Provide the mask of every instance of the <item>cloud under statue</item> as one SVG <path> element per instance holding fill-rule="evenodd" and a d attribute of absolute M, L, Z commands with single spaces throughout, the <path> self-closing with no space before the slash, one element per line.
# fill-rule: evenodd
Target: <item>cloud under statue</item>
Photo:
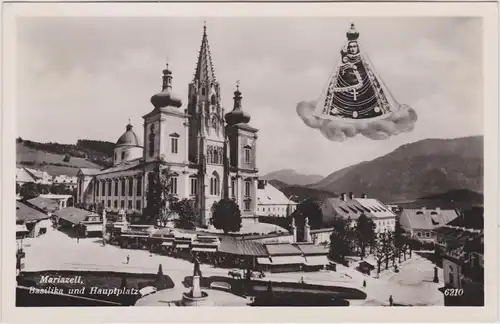
<path fill-rule="evenodd" d="M 391 113 L 383 119 L 369 120 L 354 120 L 348 121 L 342 120 L 326 119 L 316 116 L 314 112 L 317 105 L 315 101 L 309 102 L 303 101 L 297 104 L 296 111 L 305 124 L 310 127 L 317 129 L 327 138 L 332 141 L 342 141 L 360 134 L 374 140 L 385 140 L 392 136 L 404 132 L 408 132 L 412 131 L 417 120 L 417 114 L 414 109 L 407 105 L 401 105 L 398 110 Z"/>
<path fill-rule="evenodd" d="M 407 105 L 398 103 L 394 98 L 374 69 L 367 55 L 361 51 L 358 41 L 359 35 L 353 23 L 347 33 L 347 42 L 341 50 L 341 62 L 336 68 L 329 80 L 328 88 L 318 101 L 303 101 L 297 104 L 296 111 L 305 124 L 310 127 L 320 130 L 325 137 L 332 141 L 342 141 L 360 134 L 374 140 L 384 140 L 399 133 L 412 131 L 417 120 L 417 114 L 414 109 Z"/>

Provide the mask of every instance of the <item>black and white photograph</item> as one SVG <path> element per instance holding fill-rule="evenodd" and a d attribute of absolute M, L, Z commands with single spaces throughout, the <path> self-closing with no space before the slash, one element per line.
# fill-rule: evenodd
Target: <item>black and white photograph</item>
<path fill-rule="evenodd" d="M 484 246 L 487 226 L 497 227 L 496 202 L 485 183 L 497 177 L 497 169 L 487 171 L 485 154 L 490 144 L 497 160 L 497 129 L 487 134 L 487 111 L 498 109 L 487 102 L 485 18 L 479 15 L 360 16 L 353 10 L 351 15 L 337 16 L 218 16 L 62 15 L 18 16 L 15 20 L 15 92 L 13 96 L 15 119 L 10 141 L 15 143 L 15 190 L 15 281 L 15 298 L 15 308 L 83 306 L 236 307 L 420 307 L 478 308 L 485 307 L 485 274 L 488 270 Z M 2 217 L 13 218 L 12 211 Z"/>

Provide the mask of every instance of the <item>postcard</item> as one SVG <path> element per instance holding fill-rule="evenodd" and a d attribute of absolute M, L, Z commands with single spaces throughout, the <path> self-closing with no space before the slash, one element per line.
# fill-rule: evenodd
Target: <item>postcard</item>
<path fill-rule="evenodd" d="M 493 320 L 497 314 L 498 140 L 498 29 L 495 3 L 407 3 L 8 3 L 4 8 L 2 163 L 2 303 L 5 322 L 189 322 L 440 321 Z"/>

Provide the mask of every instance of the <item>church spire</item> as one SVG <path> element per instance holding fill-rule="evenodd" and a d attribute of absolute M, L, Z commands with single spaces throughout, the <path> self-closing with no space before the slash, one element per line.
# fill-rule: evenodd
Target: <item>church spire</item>
<path fill-rule="evenodd" d="M 215 82 L 215 74 L 211 57 L 211 54 L 208 42 L 206 30 L 206 21 L 203 27 L 203 35 L 196 68 L 193 81 L 198 81 L 199 83 L 204 82 Z"/>

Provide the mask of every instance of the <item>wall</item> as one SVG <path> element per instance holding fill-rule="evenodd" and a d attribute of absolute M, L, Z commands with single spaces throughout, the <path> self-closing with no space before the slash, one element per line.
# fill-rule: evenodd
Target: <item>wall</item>
<path fill-rule="evenodd" d="M 143 150 L 141 147 L 131 146 L 121 146 L 115 148 L 115 155 L 116 159 L 114 161 L 114 165 L 120 164 L 121 163 L 125 161 L 128 161 L 143 157 Z M 125 159 L 122 159 L 122 152 L 125 152 Z"/>

